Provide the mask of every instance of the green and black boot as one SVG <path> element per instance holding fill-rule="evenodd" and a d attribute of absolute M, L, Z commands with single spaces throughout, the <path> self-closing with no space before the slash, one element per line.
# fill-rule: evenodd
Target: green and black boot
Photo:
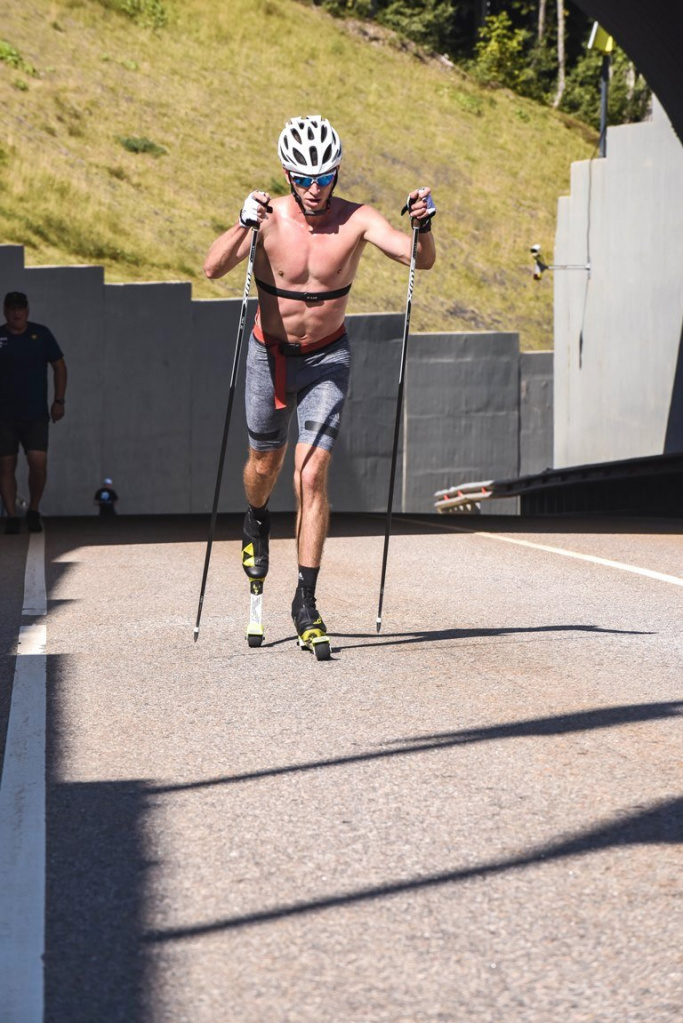
<path fill-rule="evenodd" d="M 291 610 L 293 622 L 297 633 L 299 648 L 314 651 L 317 660 L 324 660 L 329 659 L 331 654 L 330 639 L 324 622 L 317 609 L 315 595 L 309 587 L 299 586 L 296 591 Z"/>
<path fill-rule="evenodd" d="M 269 545 L 270 517 L 267 508 L 255 509 L 250 506 L 245 516 L 243 527 L 242 565 L 250 583 L 250 619 L 245 632 L 249 647 L 258 647 L 262 645 L 265 635 L 262 620 L 262 599 L 264 582 L 269 566 Z"/>
<path fill-rule="evenodd" d="M 243 527 L 242 564 L 246 574 L 250 580 L 257 579 L 263 581 L 267 576 L 269 565 L 269 550 L 270 516 L 267 508 L 259 509 L 257 514 L 251 506 L 247 510 L 244 520 Z"/>

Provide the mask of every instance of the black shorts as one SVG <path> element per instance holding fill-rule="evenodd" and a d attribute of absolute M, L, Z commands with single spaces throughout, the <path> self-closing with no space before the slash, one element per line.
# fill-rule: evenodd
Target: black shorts
<path fill-rule="evenodd" d="M 48 446 L 49 419 L 45 418 L 40 419 L 0 422 L 0 457 L 16 456 L 21 445 L 25 452 L 34 451 L 42 451 L 47 452 Z"/>

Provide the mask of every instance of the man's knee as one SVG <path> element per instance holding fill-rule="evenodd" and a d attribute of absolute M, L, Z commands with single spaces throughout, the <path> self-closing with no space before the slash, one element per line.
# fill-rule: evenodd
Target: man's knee
<path fill-rule="evenodd" d="M 265 481 L 271 479 L 277 475 L 281 467 L 284 457 L 284 449 L 280 449 L 265 451 L 260 451 L 250 448 L 247 469 L 256 475 L 260 479 Z"/>
<path fill-rule="evenodd" d="M 0 457 L 0 477 L 11 478 L 15 475 L 18 460 L 16 455 L 12 456 L 4 456 Z"/>
<path fill-rule="evenodd" d="M 27 462 L 30 470 L 37 473 L 45 473 L 47 470 L 47 452 L 40 450 L 29 450 L 26 454 Z"/>
<path fill-rule="evenodd" d="M 324 492 L 326 488 L 328 471 L 331 458 L 330 453 L 323 449 L 317 448 L 311 448 L 303 458 L 297 460 L 297 465 L 295 471 L 295 485 L 298 491 L 309 493 L 319 493 Z"/>

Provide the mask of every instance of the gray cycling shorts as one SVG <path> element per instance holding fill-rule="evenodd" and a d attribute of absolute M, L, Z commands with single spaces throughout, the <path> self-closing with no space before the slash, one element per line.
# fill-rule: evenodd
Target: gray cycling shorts
<path fill-rule="evenodd" d="M 261 451 L 276 450 L 286 445 L 292 414 L 296 408 L 298 425 L 298 442 L 331 451 L 337 438 L 343 408 L 348 390 L 351 360 L 348 333 L 325 348 L 307 355 L 287 356 L 286 409 L 275 408 L 274 384 L 275 378 L 275 357 L 252 334 L 249 340 L 246 371 L 245 405 L 250 448 Z"/>

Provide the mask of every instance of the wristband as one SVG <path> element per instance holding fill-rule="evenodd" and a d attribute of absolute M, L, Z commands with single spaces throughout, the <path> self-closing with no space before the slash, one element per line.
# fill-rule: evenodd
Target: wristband
<path fill-rule="evenodd" d="M 418 233 L 421 234 L 430 232 L 432 229 L 431 223 L 432 217 L 429 217 L 418 229 Z"/>
<path fill-rule="evenodd" d="M 52 402 L 60 405 L 64 405 L 65 403 L 64 399 L 58 398 L 54 398 Z"/>

